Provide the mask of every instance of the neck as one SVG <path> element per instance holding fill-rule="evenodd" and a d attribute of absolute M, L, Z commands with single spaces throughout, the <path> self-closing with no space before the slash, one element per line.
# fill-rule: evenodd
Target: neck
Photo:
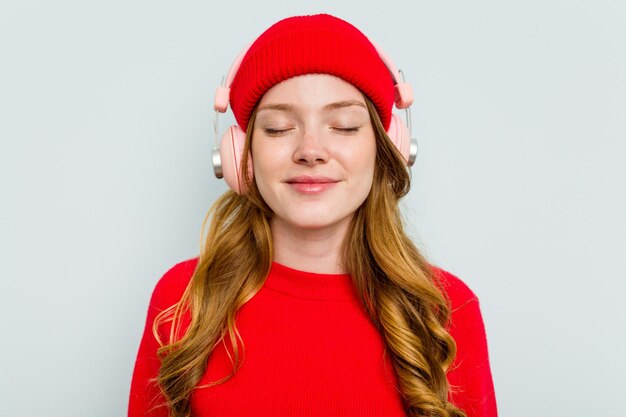
<path fill-rule="evenodd" d="M 350 223 L 351 218 L 347 218 L 336 224 L 322 228 L 310 229 L 304 229 L 296 227 L 273 217 L 270 222 L 274 251 L 274 261 L 290 268 L 310 272 L 325 274 L 342 274 L 347 273 L 341 261 L 343 243 Z"/>

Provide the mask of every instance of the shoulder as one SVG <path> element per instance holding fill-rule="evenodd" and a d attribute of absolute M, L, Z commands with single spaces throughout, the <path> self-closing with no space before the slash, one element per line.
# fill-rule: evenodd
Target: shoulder
<path fill-rule="evenodd" d="M 451 273 L 435 265 L 430 265 L 433 271 L 441 291 L 445 293 L 450 303 L 451 311 L 453 312 L 473 302 L 478 302 L 478 298 L 468 285 L 458 277 Z"/>
<path fill-rule="evenodd" d="M 182 296 L 189 283 L 198 263 L 198 258 L 196 257 L 177 263 L 164 273 L 155 286 L 152 295 L 151 302 L 151 306 L 161 310 L 165 309 L 178 302 Z"/>
<path fill-rule="evenodd" d="M 448 369 L 446 376 L 451 388 L 449 395 L 450 401 L 466 412 L 468 417 L 473 416 L 496 416 L 497 412 L 494 389 L 489 360 L 489 354 L 485 329 L 478 298 L 474 292 L 463 281 L 453 274 L 438 267 L 433 267 L 438 283 L 447 294 L 451 307 L 451 314 L 447 328 L 450 335 L 455 341 L 456 351 L 454 359 Z"/>
<path fill-rule="evenodd" d="M 460 356 L 464 355 L 464 351 L 468 349 L 477 349 L 484 344 L 485 334 L 484 325 L 479 300 L 475 293 L 460 279 L 451 273 L 435 266 L 434 270 L 439 282 L 439 284 L 449 300 L 450 312 L 451 313 L 447 327 L 451 336 L 455 339 Z"/>

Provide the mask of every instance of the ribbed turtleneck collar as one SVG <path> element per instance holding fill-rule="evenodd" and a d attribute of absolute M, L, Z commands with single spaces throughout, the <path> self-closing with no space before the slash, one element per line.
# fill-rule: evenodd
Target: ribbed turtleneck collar
<path fill-rule="evenodd" d="M 288 295 L 300 298 L 315 300 L 338 301 L 358 300 L 358 297 L 351 278 L 350 274 L 325 274 L 308 272 L 290 268 L 277 262 L 273 262 L 268 276 L 265 283 L 266 288 Z"/>

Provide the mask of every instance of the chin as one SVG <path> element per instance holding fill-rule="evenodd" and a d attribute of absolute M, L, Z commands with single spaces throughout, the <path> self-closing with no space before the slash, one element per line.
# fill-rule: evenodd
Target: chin
<path fill-rule="evenodd" d="M 318 230 L 335 227 L 349 221 L 353 213 L 342 216 L 333 215 L 335 216 L 312 215 L 305 218 L 293 218 L 288 220 L 288 223 L 295 228 L 305 230 Z"/>

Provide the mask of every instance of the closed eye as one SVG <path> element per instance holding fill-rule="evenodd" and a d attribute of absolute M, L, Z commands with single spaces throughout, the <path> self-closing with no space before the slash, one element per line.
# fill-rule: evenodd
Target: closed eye
<path fill-rule="evenodd" d="M 278 129 L 268 128 L 264 128 L 263 130 L 266 135 L 273 136 L 279 136 L 284 134 L 293 129 Z"/>
<path fill-rule="evenodd" d="M 350 127 L 344 128 L 336 127 L 332 129 L 341 133 L 355 133 L 359 131 L 360 127 Z"/>

